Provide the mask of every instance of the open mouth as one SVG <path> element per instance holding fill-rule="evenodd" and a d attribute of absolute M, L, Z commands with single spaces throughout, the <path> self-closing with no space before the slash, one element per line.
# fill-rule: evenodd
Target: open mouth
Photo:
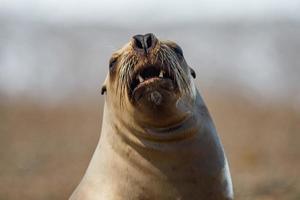
<path fill-rule="evenodd" d="M 175 84 L 174 75 L 172 71 L 163 67 L 156 65 L 149 65 L 151 66 L 147 66 L 143 67 L 135 72 L 133 76 L 133 78 L 130 87 L 132 93 L 139 88 L 147 85 L 148 84 L 152 83 L 157 81 L 170 80 Z"/>

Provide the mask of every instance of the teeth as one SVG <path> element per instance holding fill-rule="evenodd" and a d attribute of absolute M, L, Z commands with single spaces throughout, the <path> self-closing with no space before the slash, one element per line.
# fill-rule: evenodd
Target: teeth
<path fill-rule="evenodd" d="M 144 80 L 140 74 L 138 76 L 139 81 L 141 82 L 145 81 Z"/>
<path fill-rule="evenodd" d="M 163 70 L 161 70 L 159 76 L 161 78 L 163 78 L 163 74 L 164 74 Z"/>

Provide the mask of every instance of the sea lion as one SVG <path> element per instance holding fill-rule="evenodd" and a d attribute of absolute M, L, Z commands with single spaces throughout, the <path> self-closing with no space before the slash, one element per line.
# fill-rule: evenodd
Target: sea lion
<path fill-rule="evenodd" d="M 153 34 L 135 35 L 130 42 L 111 56 L 109 67 L 109 71 L 101 92 L 106 95 L 101 136 L 94 154 L 87 170 L 81 182 L 70 198 L 72 200 L 222 200 L 233 200 L 233 192 L 230 174 L 226 158 L 221 144 L 218 138 L 213 122 L 203 101 L 192 80 L 196 75 L 193 69 L 189 67 L 184 58 L 182 49 L 175 42 L 158 40 Z"/>

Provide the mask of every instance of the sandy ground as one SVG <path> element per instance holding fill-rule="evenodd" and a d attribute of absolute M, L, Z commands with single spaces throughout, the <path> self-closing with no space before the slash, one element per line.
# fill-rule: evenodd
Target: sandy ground
<path fill-rule="evenodd" d="M 0 200 L 42 200 L 64 200 L 68 197 L 83 175 L 96 145 L 100 134 L 102 107 L 103 101 L 90 99 L 85 102 L 71 104 L 63 103 L 59 105 L 46 107 L 26 100 L 0 101 Z M 230 95 L 225 92 L 216 94 L 206 94 L 205 98 L 225 148 L 230 164 L 237 199 L 246 200 L 293 200 L 300 199 L 300 110 L 287 103 L 262 105 L 258 103 L 254 103 L 238 95 Z"/>

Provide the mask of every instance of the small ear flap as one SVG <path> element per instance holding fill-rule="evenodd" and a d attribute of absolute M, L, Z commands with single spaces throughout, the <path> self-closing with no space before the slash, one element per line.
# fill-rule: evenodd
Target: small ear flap
<path fill-rule="evenodd" d="M 101 89 L 101 95 L 104 95 L 107 91 L 107 87 L 106 87 L 109 75 L 107 75 Z"/>
<path fill-rule="evenodd" d="M 103 85 L 101 89 L 101 94 L 102 96 L 105 92 L 106 93 L 107 90 L 106 85 Z"/>
<path fill-rule="evenodd" d="M 196 78 L 196 74 L 194 70 L 195 69 L 193 69 L 190 67 L 191 74 L 194 79 Z"/>

